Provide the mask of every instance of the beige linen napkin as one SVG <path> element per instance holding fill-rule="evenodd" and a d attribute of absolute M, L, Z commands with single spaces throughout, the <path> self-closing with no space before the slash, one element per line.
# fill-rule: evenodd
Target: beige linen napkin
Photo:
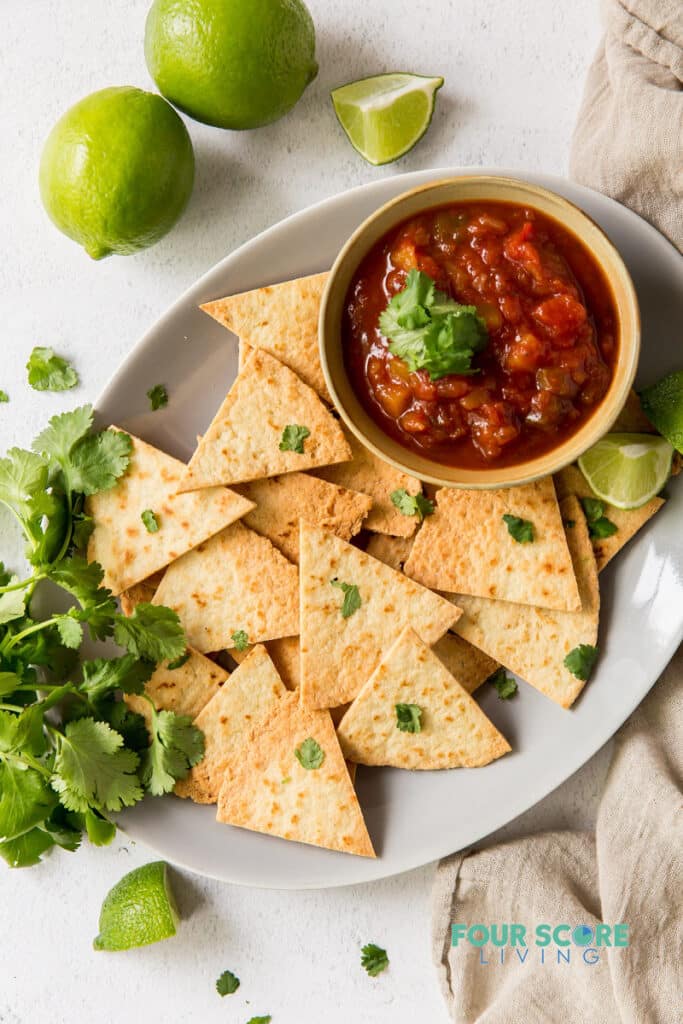
<path fill-rule="evenodd" d="M 457 854 L 439 863 L 433 895 L 433 953 L 441 985 L 452 1019 L 459 1024 L 673 1024 L 681 1019 L 683 988 L 683 930 L 681 923 L 683 891 L 683 647 L 642 705 L 619 732 L 594 832 L 554 832 L 508 841 L 488 849 Z M 629 947 L 603 950 L 594 965 L 585 965 L 580 947 L 572 946 L 570 963 L 557 963 L 555 949 L 548 946 L 545 964 L 533 942 L 533 929 L 539 924 L 595 927 L 598 922 L 629 925 Z M 491 943 L 485 947 L 481 964 L 479 949 L 462 942 L 451 948 L 451 922 L 467 924 L 520 923 L 527 926 L 527 956 L 523 964 L 510 948 L 501 966 Z"/>
<path fill-rule="evenodd" d="M 487 849 L 456 854 L 440 863 L 435 880 L 433 907 L 433 955 L 449 1011 L 456 1024 L 670 1024 L 683 1019 L 683 930 L 681 926 L 683 903 L 683 647 L 644 703 L 619 732 L 594 833 L 554 832 L 508 841 Z M 590 71 L 573 141 L 571 172 L 575 179 L 631 206 L 668 236 L 683 252 L 683 0 L 606 0 L 606 35 Z M 546 949 L 547 963 L 541 963 L 532 932 L 537 924 L 595 926 L 599 923 L 629 925 L 629 948 L 603 950 L 595 965 L 585 965 L 579 947 L 573 946 L 571 963 L 557 963 L 555 947 Z M 462 942 L 451 947 L 452 923 L 483 924 L 526 924 L 531 941 L 524 962 L 508 948 L 504 965 L 492 961 L 496 952 L 489 943 L 480 964 L 480 949 Z"/>
<path fill-rule="evenodd" d="M 570 166 L 571 177 L 628 205 L 661 230 L 683 252 L 683 0 L 608 0 L 605 4 L 606 33 L 589 73 L 574 135 Z"/>

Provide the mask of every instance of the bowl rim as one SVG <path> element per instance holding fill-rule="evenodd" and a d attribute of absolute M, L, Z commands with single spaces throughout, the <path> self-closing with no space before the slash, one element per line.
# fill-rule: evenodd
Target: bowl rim
<path fill-rule="evenodd" d="M 318 347 L 324 378 L 334 405 L 344 424 L 361 444 L 376 456 L 402 473 L 437 486 L 470 489 L 496 489 L 527 484 L 558 472 L 572 463 L 609 431 L 619 415 L 635 379 L 639 360 L 642 332 L 638 298 L 631 276 L 619 251 L 601 226 L 577 204 L 554 191 L 508 174 L 470 174 L 440 177 L 407 190 L 378 207 L 355 228 L 335 258 L 322 293 L 318 324 Z M 346 408 L 338 390 L 328 357 L 330 306 L 337 292 L 339 274 L 359 242 L 377 220 L 400 208 L 415 196 L 441 191 L 453 185 L 472 184 L 521 189 L 529 194 L 529 206 L 534 206 L 534 196 L 541 196 L 548 202 L 567 210 L 571 216 L 598 233 L 609 255 L 609 263 L 595 253 L 583 236 L 563 218 L 555 217 L 564 229 L 574 235 L 589 249 L 600 266 L 611 287 L 615 269 L 624 287 L 625 301 L 619 303 L 612 287 L 613 296 L 619 324 L 619 349 L 612 380 L 620 369 L 621 385 L 611 397 L 610 389 L 583 426 L 560 444 L 540 456 L 508 466 L 469 470 L 462 467 L 468 478 L 459 482 L 448 478 L 441 472 L 458 472 L 461 468 L 442 463 L 404 448 L 408 459 L 413 454 L 429 468 L 419 470 L 376 443 L 355 421 Z M 398 449 L 403 447 L 372 420 L 376 428 L 376 434 Z M 631 338 L 625 339 L 622 324 L 626 310 L 632 319 Z M 398 214 L 382 233 L 386 233 L 411 215 L 406 213 L 403 218 Z M 432 204 L 424 203 L 423 210 L 449 204 L 436 198 Z M 370 249 L 369 245 L 354 261 L 354 271 Z M 505 473 L 511 479 L 495 480 L 496 471 Z M 604 414 L 608 397 L 610 401 L 610 412 Z M 542 461 L 553 465 L 537 466 Z M 490 201 L 500 201 L 494 195 Z"/>

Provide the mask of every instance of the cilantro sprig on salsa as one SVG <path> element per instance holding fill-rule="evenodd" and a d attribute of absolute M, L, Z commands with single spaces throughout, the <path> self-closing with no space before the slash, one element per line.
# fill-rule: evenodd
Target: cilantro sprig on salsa
<path fill-rule="evenodd" d="M 437 289 L 434 280 L 422 271 L 410 269 L 404 288 L 392 297 L 379 319 L 380 330 L 390 340 L 389 351 L 405 361 L 410 371 L 426 370 L 433 381 L 450 374 L 472 374 L 478 372 L 471 364 L 475 354 L 485 348 L 488 342 L 488 333 L 484 321 L 478 314 L 475 306 L 463 305 L 452 299 L 448 294 Z"/>

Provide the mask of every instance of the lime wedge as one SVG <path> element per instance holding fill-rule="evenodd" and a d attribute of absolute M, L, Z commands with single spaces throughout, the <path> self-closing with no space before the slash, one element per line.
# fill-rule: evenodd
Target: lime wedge
<path fill-rule="evenodd" d="M 331 96 L 337 117 L 355 149 L 371 164 L 380 165 L 394 161 L 412 149 L 426 131 L 433 115 L 436 91 L 443 85 L 443 77 L 433 78 L 405 73 L 388 73 L 355 81 L 332 91 Z"/>
<path fill-rule="evenodd" d="M 645 434 L 612 433 L 606 435 L 578 459 L 580 468 L 594 492 L 600 499 L 620 509 L 638 508 L 659 493 L 669 478 L 673 452 L 673 446 L 663 438 Z"/>
<path fill-rule="evenodd" d="M 100 912 L 99 933 L 93 943 L 94 949 L 112 951 L 125 950 L 153 943 L 174 936 L 179 918 L 167 877 L 167 865 L 162 861 L 147 864 L 128 873 L 112 888 L 105 898 Z"/>
<path fill-rule="evenodd" d="M 683 453 L 683 370 L 670 374 L 640 393 L 640 397 L 643 408 L 648 418 L 657 429 L 679 452 Z"/>

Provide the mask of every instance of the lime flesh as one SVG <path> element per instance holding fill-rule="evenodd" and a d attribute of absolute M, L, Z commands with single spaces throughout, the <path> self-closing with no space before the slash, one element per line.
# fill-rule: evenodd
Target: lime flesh
<path fill-rule="evenodd" d="M 132 254 L 153 244 L 169 231 L 184 210 L 192 189 L 194 174 L 194 156 L 189 134 L 175 110 L 160 96 L 132 87 L 119 87 L 100 90 L 86 97 L 67 111 L 54 127 L 44 146 L 40 167 L 40 189 L 43 203 L 50 217 L 61 231 L 82 245 L 92 258 L 99 259 L 113 253 Z"/>
<path fill-rule="evenodd" d="M 145 34 L 145 57 L 149 71 L 162 94 L 176 106 L 197 120 L 218 127 L 240 130 L 256 128 L 279 119 L 295 105 L 306 87 L 316 76 L 318 67 L 315 57 L 315 31 L 312 19 L 302 0 L 154 0 L 147 18 Z"/>
<path fill-rule="evenodd" d="M 645 434 L 614 433 L 607 435 L 580 457 L 579 466 L 595 494 L 604 501 L 620 509 L 631 509 L 645 504 L 663 488 L 670 475 L 673 451 L 672 445 L 663 438 Z"/>
<path fill-rule="evenodd" d="M 681 453 L 683 453 L 683 369 L 668 375 L 650 387 L 641 392 L 640 397 L 643 408 L 648 418 L 662 435 Z"/>
<path fill-rule="evenodd" d="M 336 114 L 354 148 L 371 164 L 380 165 L 394 161 L 412 149 L 429 127 L 434 110 L 436 93 L 443 84 L 443 78 L 433 78 L 405 73 L 389 73 L 355 81 L 333 91 L 331 95 Z"/>
<path fill-rule="evenodd" d="M 128 873 L 110 890 L 103 903 L 99 921 L 99 933 L 92 944 L 95 950 L 118 951 L 148 945 L 175 935 L 179 917 L 167 877 L 167 865 L 161 861 L 147 864 Z"/>

